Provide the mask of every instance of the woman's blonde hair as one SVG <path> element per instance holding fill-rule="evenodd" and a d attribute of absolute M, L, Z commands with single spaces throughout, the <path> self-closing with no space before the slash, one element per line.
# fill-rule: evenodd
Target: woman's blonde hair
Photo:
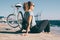
<path fill-rule="evenodd" d="M 24 12 L 25 11 L 29 10 L 28 9 L 28 3 L 26 1 L 23 5 Z"/>

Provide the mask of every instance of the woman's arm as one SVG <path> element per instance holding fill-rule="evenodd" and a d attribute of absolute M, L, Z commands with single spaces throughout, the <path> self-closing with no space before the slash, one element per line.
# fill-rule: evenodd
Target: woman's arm
<path fill-rule="evenodd" d="M 32 20 L 32 16 L 29 16 L 28 21 L 28 25 L 26 31 L 25 35 L 24 33 L 23 36 L 27 36 L 30 29 L 30 24 Z"/>
<path fill-rule="evenodd" d="M 28 24 L 27 28 L 26 33 L 28 33 L 30 29 L 30 24 L 32 20 L 32 16 L 30 15 L 28 19 Z"/>

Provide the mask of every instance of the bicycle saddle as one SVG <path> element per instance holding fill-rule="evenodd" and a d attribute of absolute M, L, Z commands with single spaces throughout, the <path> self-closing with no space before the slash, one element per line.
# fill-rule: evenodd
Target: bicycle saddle
<path fill-rule="evenodd" d="M 22 5 L 18 3 L 18 4 L 15 5 L 15 7 L 21 7 Z"/>

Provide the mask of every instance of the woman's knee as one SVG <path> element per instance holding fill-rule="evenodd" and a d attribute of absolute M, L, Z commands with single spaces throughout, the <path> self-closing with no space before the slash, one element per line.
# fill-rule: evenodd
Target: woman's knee
<path fill-rule="evenodd" d="M 50 22 L 47 20 L 42 20 L 45 22 Z"/>

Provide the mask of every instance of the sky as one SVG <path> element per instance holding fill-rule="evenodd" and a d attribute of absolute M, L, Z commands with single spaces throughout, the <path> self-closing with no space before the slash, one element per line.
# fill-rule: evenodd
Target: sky
<path fill-rule="evenodd" d="M 10 6 L 17 4 L 15 3 L 21 3 L 23 5 L 24 2 L 31 1 L 35 4 L 34 11 L 33 10 L 34 14 L 35 15 L 39 15 L 38 18 L 40 20 L 46 20 L 44 19 L 53 20 L 60 20 L 60 0 L 0 0 L 0 16 L 4 16 L 7 17 L 8 15 L 13 13 L 15 11 L 12 9 L 15 9 Z M 24 14 L 23 8 L 21 6 L 20 11 L 22 11 Z M 40 15 L 41 15 L 41 16 L 40 17 Z"/>

